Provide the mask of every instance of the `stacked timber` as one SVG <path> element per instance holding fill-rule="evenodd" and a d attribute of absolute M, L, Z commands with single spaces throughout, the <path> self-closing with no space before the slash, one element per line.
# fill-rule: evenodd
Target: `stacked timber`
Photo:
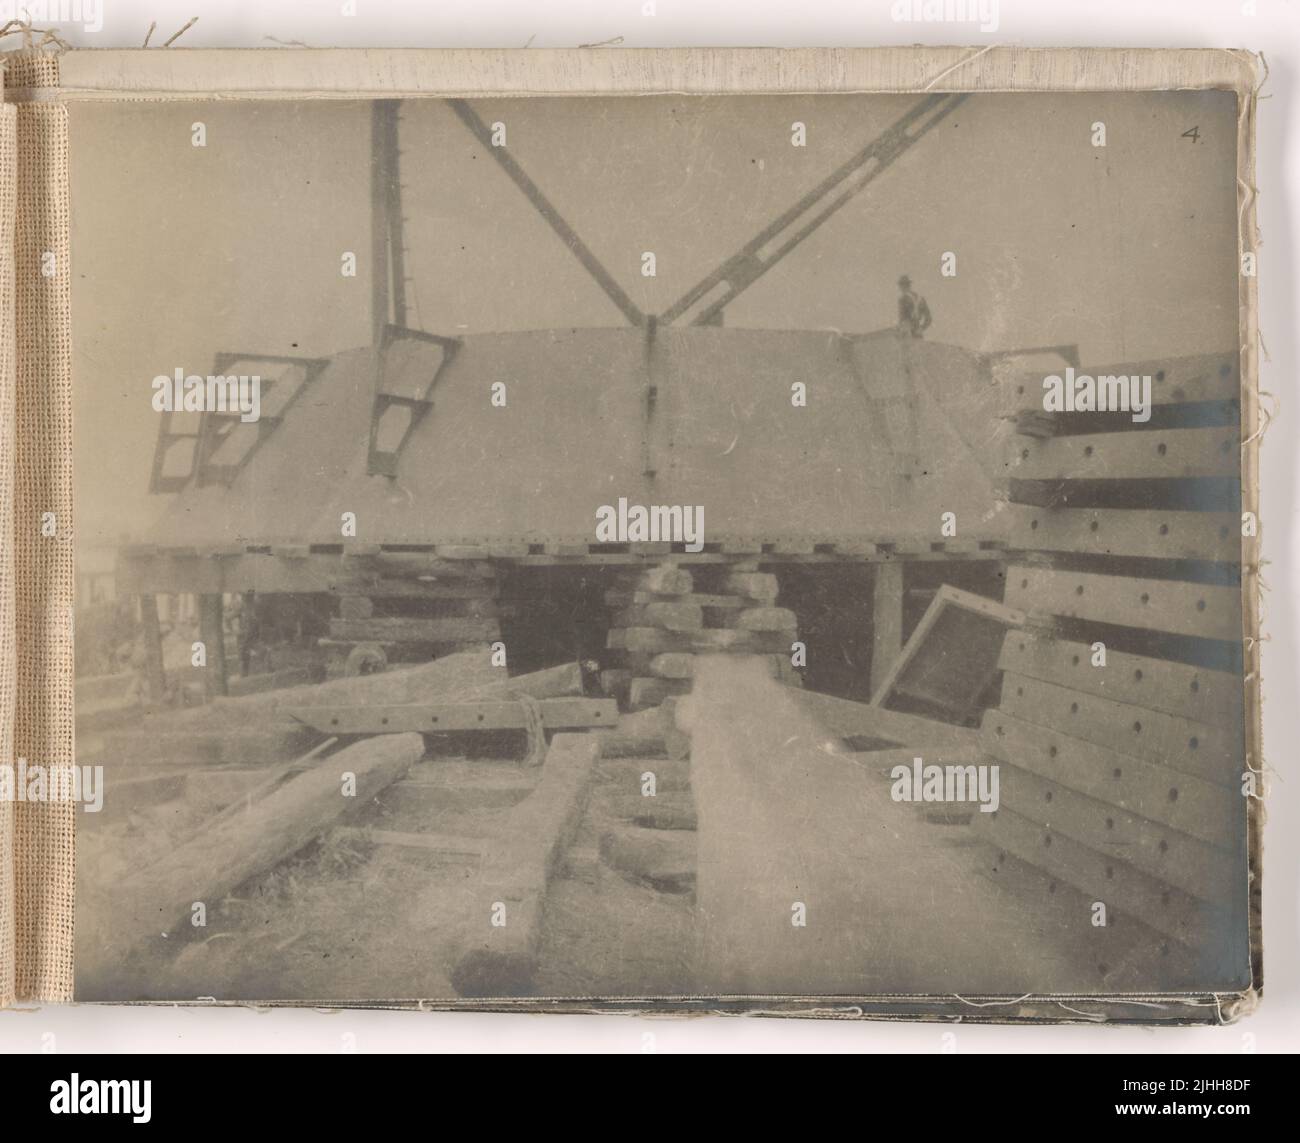
<path fill-rule="evenodd" d="M 747 564 L 737 571 L 724 567 L 717 592 L 698 591 L 691 571 L 670 563 L 630 575 L 605 593 L 605 601 L 612 611 L 607 646 L 619 665 L 605 672 L 602 681 L 608 691 L 619 695 L 630 709 L 637 710 L 659 705 L 669 698 L 689 694 L 695 654 L 759 654 L 768 657 L 773 675 L 785 681 L 798 681 L 790 665 L 791 644 L 797 631 L 794 612 L 775 606 L 779 588 L 776 575 L 760 573 Z"/>
<path fill-rule="evenodd" d="M 975 816 L 993 846 L 988 871 L 1042 911 L 1055 910 L 1070 918 L 1067 939 L 1086 950 L 1101 984 L 1121 987 L 1243 985 L 1247 979 L 1245 866 L 1249 799 L 1243 698 L 1242 579 L 1255 560 L 1252 527 L 1243 541 L 1237 360 L 1224 356 L 1153 363 L 1096 373 L 1154 373 L 1152 416 L 1140 424 L 1127 413 L 1043 413 L 1023 416 L 1008 486 L 1014 555 L 1007 573 L 1006 604 L 1028 612 L 1031 629 L 1007 634 L 998 664 L 1004 672 L 1000 708 L 987 713 L 981 726 L 985 750 L 1001 765 L 1001 809 Z M 1042 390 L 1026 378 L 1028 401 Z"/>
<path fill-rule="evenodd" d="M 730 593 L 728 598 L 739 600 L 739 605 L 718 614 L 721 624 L 725 629 L 738 632 L 742 640 L 736 645 L 725 649 L 732 653 L 751 651 L 764 655 L 770 674 L 779 681 L 794 686 L 801 686 L 801 677 L 792 665 L 792 645 L 797 637 L 797 619 L 792 609 L 777 607 L 779 584 L 776 575 L 755 570 L 731 570 L 724 581 L 724 590 Z"/>
<path fill-rule="evenodd" d="M 513 678 L 479 652 L 465 652 L 429 663 L 391 670 L 383 675 L 349 678 L 235 698 L 220 699 L 203 707 L 144 717 L 136 727 L 103 734 L 103 761 L 116 766 L 268 765 L 311 747 L 321 736 L 342 732 L 344 712 L 407 704 L 480 703 L 526 694 L 538 700 L 581 695 L 581 672 L 576 662 Z M 304 708 L 316 708 L 341 721 L 316 728 L 298 715 Z M 349 727 L 355 733 L 389 731 L 389 726 Z"/>
<path fill-rule="evenodd" d="M 112 921 L 111 958 L 144 953 L 169 958 L 191 902 L 202 901 L 214 917 L 228 920 L 225 903 L 239 885 L 263 877 L 318 838 L 325 847 L 387 851 L 385 859 L 411 869 L 412 918 L 444 925 L 448 887 L 470 879 L 477 886 L 468 945 L 460 950 L 452 979 L 466 995 L 523 993 L 531 987 L 549 882 L 559 870 L 584 812 L 599 744 L 598 736 L 551 731 L 613 727 L 618 720 L 615 702 L 582 696 L 582 670 L 576 662 L 510 678 L 479 654 L 466 654 L 373 677 L 342 679 L 277 694 L 224 700 L 174 718 L 179 739 L 207 743 L 241 730 L 266 736 L 262 769 L 224 770 L 198 766 L 136 777 L 138 805 L 181 798 L 193 804 L 213 779 L 235 781 L 215 796 L 197 828 L 158 858 L 133 869 L 122 886 L 122 915 Z M 502 729 L 526 729 L 532 748 L 502 757 L 438 757 L 447 735 L 491 737 Z M 325 736 L 310 752 L 293 759 L 279 754 L 286 744 Z M 117 963 L 96 953 L 88 958 L 92 976 Z M 494 918 L 509 910 L 509 932 L 496 932 Z M 630 748 L 640 748 L 651 734 L 641 731 Z M 173 751 L 157 760 L 180 761 Z"/>
<path fill-rule="evenodd" d="M 424 661 L 460 651 L 486 649 L 500 638 L 501 606 L 497 599 L 496 570 L 486 561 L 466 561 L 444 563 L 421 574 L 399 574 L 404 568 L 389 568 L 369 578 L 352 580 L 338 589 L 338 616 L 330 621 L 330 636 L 323 644 L 342 662 L 342 674 L 360 674 L 382 669 L 386 663 Z"/>
<path fill-rule="evenodd" d="M 667 698 L 689 692 L 692 669 L 690 652 L 705 624 L 703 608 L 694 597 L 692 573 L 670 562 L 639 572 L 625 573 L 617 584 L 606 592 L 605 603 L 612 611 L 607 645 L 619 665 L 602 673 L 602 685 L 632 711 L 657 707 Z"/>
<path fill-rule="evenodd" d="M 659 708 L 623 714 L 616 729 L 600 734 L 600 750 L 591 797 L 573 847 L 567 853 L 564 872 L 572 878 L 597 885 L 604 876 L 616 876 L 639 886 L 670 894 L 689 894 L 694 891 L 696 863 L 696 816 L 690 777 L 689 741 L 675 730 L 671 702 Z"/>
<path fill-rule="evenodd" d="M 692 894 L 696 878 L 696 812 L 690 782 L 691 689 L 699 656 L 720 654 L 762 657 L 773 678 L 798 685 L 800 678 L 791 665 L 791 646 L 797 635 L 795 613 L 777 606 L 779 585 L 776 575 L 761 573 L 753 559 L 691 570 L 669 563 L 625 576 L 605 593 L 612 614 L 607 646 L 614 666 L 601 673 L 606 692 L 618 695 L 627 711 L 616 730 L 604 735 L 597 784 L 580 843 L 570 856 L 570 874 L 591 878 L 605 868 L 638 885 L 669 894 Z"/>

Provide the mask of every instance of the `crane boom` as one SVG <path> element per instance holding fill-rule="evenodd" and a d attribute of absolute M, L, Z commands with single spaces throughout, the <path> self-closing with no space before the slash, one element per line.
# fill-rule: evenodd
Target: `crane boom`
<path fill-rule="evenodd" d="M 861 191 L 967 98 L 965 94 L 936 94 L 922 99 L 879 137 L 855 154 L 688 292 L 658 318 L 661 324 L 671 323 L 689 313 L 691 325 L 710 324 L 733 299 L 750 286 Z"/>
<path fill-rule="evenodd" d="M 634 326 L 643 326 L 647 317 L 619 285 L 534 182 L 505 148 L 492 145 L 491 131 L 467 102 L 461 99 L 448 100 L 452 109 L 525 195 L 529 201 L 607 295 Z"/>

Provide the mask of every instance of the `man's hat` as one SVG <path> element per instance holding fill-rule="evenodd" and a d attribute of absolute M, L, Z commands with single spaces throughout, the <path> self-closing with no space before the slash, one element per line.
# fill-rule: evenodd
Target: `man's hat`
<path fill-rule="evenodd" d="M 898 281 L 899 287 L 907 288 L 911 286 L 911 280 L 909 276 L 903 275 Z"/>

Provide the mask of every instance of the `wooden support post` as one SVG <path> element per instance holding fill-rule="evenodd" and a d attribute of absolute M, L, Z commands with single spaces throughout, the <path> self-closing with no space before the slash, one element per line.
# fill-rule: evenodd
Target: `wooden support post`
<path fill-rule="evenodd" d="M 213 593 L 200 596 L 199 605 L 200 637 L 206 646 L 206 689 L 209 697 L 224 696 L 228 693 L 227 671 L 224 640 L 223 599 L 221 594 Z"/>
<path fill-rule="evenodd" d="M 144 594 L 139 597 L 142 633 L 144 646 L 145 676 L 150 702 L 160 703 L 164 701 L 166 685 L 157 598 L 152 594 Z"/>
<path fill-rule="evenodd" d="M 870 683 L 873 692 L 885 678 L 901 652 L 903 641 L 904 568 L 901 562 L 886 562 L 876 565 L 873 604 L 873 647 Z"/>

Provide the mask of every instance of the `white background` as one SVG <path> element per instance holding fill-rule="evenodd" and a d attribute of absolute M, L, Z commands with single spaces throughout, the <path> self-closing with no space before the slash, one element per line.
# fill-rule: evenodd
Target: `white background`
<path fill-rule="evenodd" d="M 676 1052 L 940 1052 L 953 1032 L 956 1052 L 1293 1052 L 1300 1049 L 1300 979 L 1297 940 L 1298 795 L 1290 744 L 1300 739 L 1296 697 L 1295 611 L 1297 478 L 1291 393 L 1297 355 L 1295 275 L 1298 247 L 1295 198 L 1300 166 L 1293 94 L 1300 57 L 1300 9 L 1290 0 L 999 0 L 997 30 L 982 31 L 978 23 L 896 23 L 888 0 L 654 0 L 652 16 L 643 0 L 492 0 L 355 0 L 355 15 L 344 16 L 344 0 L 188 0 L 179 3 L 103 0 L 103 28 L 94 33 L 43 18 L 59 7 L 30 0 L 34 25 L 54 27 L 69 44 L 88 47 L 139 47 L 156 19 L 155 46 L 197 15 L 177 47 L 266 47 L 278 43 L 370 47 L 570 47 L 620 39 L 624 46 L 865 46 L 909 43 L 1262 48 L 1271 71 L 1259 103 L 1258 167 L 1263 360 L 1261 386 L 1278 411 L 1264 441 L 1262 511 L 1265 594 L 1264 602 L 1265 756 L 1272 774 L 1264 888 L 1266 994 L 1258 1013 L 1235 1025 L 1217 1028 L 995 1027 L 783 1020 L 540 1016 L 72 1006 L 0 1012 L 0 1052 L 172 1051 L 371 1052 L 391 1051 Z M 0 16 L 7 20 L 23 4 L 0 0 Z"/>

